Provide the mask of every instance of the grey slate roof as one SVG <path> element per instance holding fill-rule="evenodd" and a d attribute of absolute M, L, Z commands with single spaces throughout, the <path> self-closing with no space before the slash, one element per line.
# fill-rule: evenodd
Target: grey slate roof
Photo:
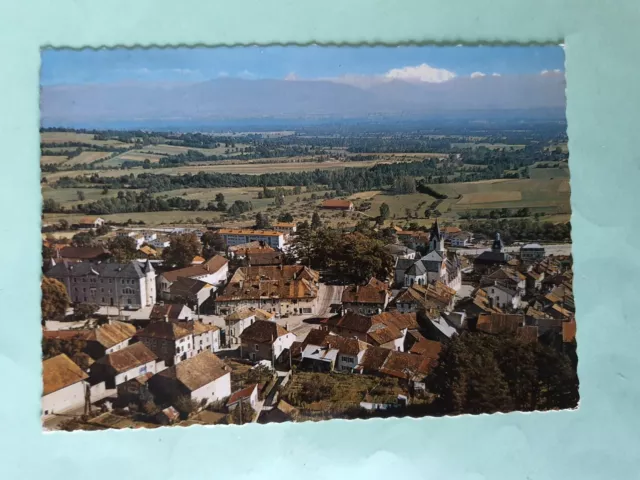
<path fill-rule="evenodd" d="M 136 279 L 143 278 L 145 275 L 139 262 L 135 261 L 126 264 L 112 263 L 94 263 L 90 262 L 74 263 L 68 263 L 64 261 L 57 264 L 47 272 L 47 276 L 56 278 L 77 277 L 82 277 L 92 274 L 108 278 L 123 278 Z"/>
<path fill-rule="evenodd" d="M 415 261 L 411 267 L 406 271 L 406 274 L 409 275 L 417 276 L 424 275 L 427 271 L 426 266 L 425 268 L 424 262 L 420 261 Z"/>
<path fill-rule="evenodd" d="M 395 268 L 396 270 L 405 271 L 409 268 L 415 263 L 418 261 L 414 259 L 404 259 L 402 258 L 397 261 Z"/>

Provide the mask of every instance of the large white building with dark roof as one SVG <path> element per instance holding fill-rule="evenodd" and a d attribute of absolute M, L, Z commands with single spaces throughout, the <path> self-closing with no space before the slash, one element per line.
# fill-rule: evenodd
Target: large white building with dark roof
<path fill-rule="evenodd" d="M 64 261 L 53 266 L 46 272 L 46 276 L 57 279 L 64 284 L 72 302 L 77 303 L 90 303 L 103 306 L 117 306 L 135 309 L 154 305 L 156 301 L 156 274 L 150 262 L 142 264 L 137 261 L 123 264 L 117 263 L 93 263 L 89 262 L 75 263 L 69 263 Z"/>
<path fill-rule="evenodd" d="M 407 287 L 414 285 L 426 285 L 440 282 L 457 292 L 461 287 L 461 267 L 457 254 L 449 255 L 444 245 L 445 241 L 436 220 L 431 229 L 429 239 L 428 253 L 423 257 L 416 259 L 401 258 L 396 261 L 395 277 L 396 285 Z"/>

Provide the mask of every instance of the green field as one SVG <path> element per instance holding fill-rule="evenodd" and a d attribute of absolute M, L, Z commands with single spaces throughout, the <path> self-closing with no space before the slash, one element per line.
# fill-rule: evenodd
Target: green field
<path fill-rule="evenodd" d="M 570 214 L 570 187 L 566 169 L 542 169 L 545 173 L 540 172 L 539 178 L 527 179 L 502 179 L 473 182 L 430 185 L 436 191 L 449 196 L 439 204 L 438 208 L 444 221 L 458 222 L 462 213 L 477 210 L 512 209 L 529 208 L 532 215 L 536 213 L 546 214 L 551 221 L 566 221 Z M 430 226 L 434 218 L 424 219 L 424 212 L 435 199 L 425 194 L 393 195 L 385 192 L 373 191 L 359 193 L 349 197 L 357 207 L 365 202 L 371 203 L 371 209 L 364 213 L 372 217 L 378 216 L 381 203 L 387 203 L 390 208 L 390 222 L 395 221 L 396 224 L 406 221 L 406 209 L 410 208 L 412 217 L 408 221 Z"/>
<path fill-rule="evenodd" d="M 41 143 L 57 143 L 76 142 L 90 144 L 96 146 L 113 146 L 125 148 L 126 147 L 133 147 L 133 145 L 124 143 L 117 140 L 94 140 L 94 135 L 88 133 L 66 132 L 41 132 Z"/>

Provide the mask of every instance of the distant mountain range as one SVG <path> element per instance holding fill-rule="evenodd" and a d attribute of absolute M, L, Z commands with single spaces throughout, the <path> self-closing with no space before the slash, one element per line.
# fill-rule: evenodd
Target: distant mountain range
<path fill-rule="evenodd" d="M 412 83 L 400 80 L 372 82 L 364 86 L 351 85 L 335 80 L 295 80 L 222 78 L 198 83 L 142 83 L 45 86 L 41 88 L 41 117 L 43 126 L 79 126 L 119 122 L 129 122 L 150 124 L 172 122 L 176 123 L 265 118 L 300 119 L 319 117 L 344 118 L 357 118 L 371 116 L 426 116 L 476 111 L 505 111 L 533 110 L 548 112 L 550 116 L 564 115 L 565 101 L 565 77 L 561 74 L 521 75 L 487 76 L 479 78 L 460 77 L 441 83 Z"/>

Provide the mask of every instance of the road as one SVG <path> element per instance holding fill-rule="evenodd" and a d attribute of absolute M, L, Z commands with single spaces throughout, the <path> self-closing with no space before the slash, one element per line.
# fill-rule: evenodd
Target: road
<path fill-rule="evenodd" d="M 317 323 L 305 323 L 305 320 L 310 319 L 325 318 L 331 316 L 330 307 L 334 304 L 341 303 L 342 293 L 345 287 L 332 285 L 320 284 L 318 296 L 318 302 L 317 313 L 312 315 L 297 315 L 276 319 L 279 325 L 283 326 L 296 335 L 298 340 L 301 341 L 305 338 L 309 331 L 315 328 L 318 328 Z"/>
<path fill-rule="evenodd" d="M 571 244 L 549 244 L 544 246 L 546 255 L 552 255 L 556 256 L 561 255 L 571 255 Z M 477 256 L 483 252 L 491 250 L 491 246 L 489 246 L 476 248 L 464 248 L 456 249 L 456 254 L 467 256 Z M 515 246 L 504 247 L 505 252 L 510 253 L 519 253 L 521 245 L 515 245 Z"/>

